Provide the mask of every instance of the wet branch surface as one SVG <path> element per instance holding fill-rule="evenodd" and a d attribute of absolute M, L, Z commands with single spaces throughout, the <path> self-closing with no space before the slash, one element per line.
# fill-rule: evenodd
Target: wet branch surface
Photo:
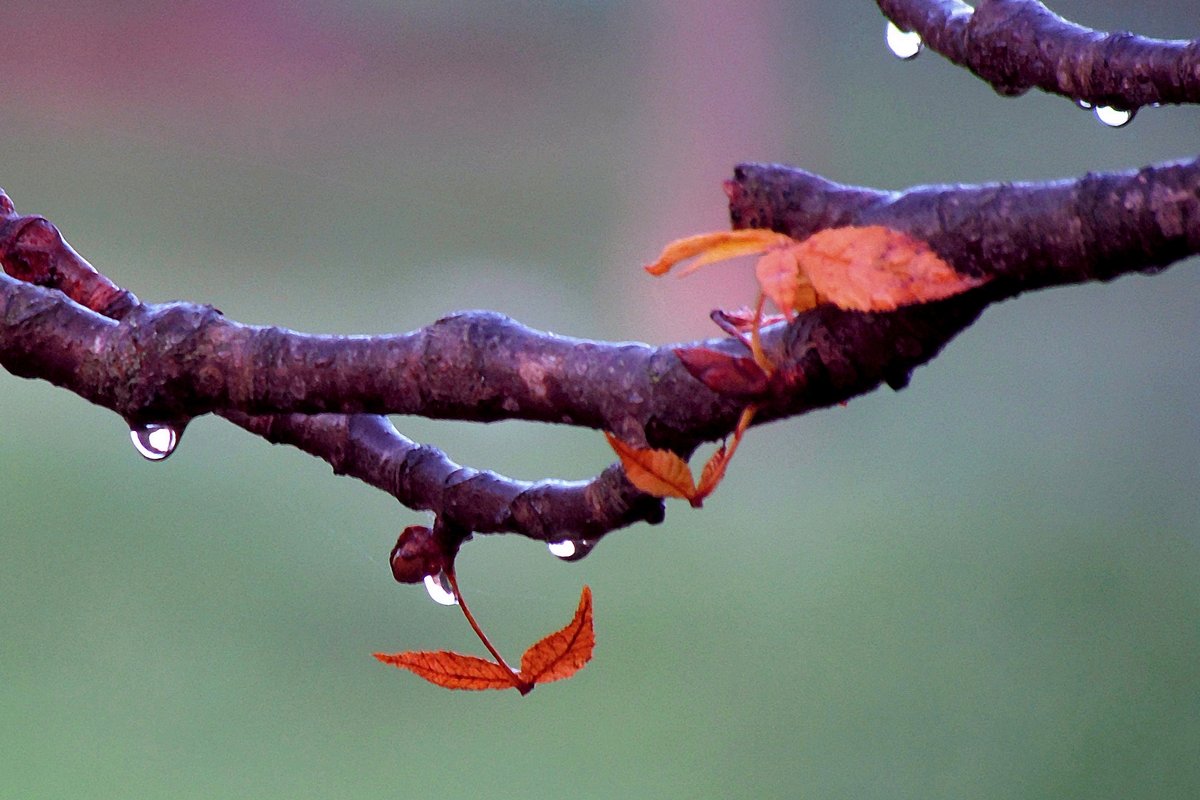
<path fill-rule="evenodd" d="M 831 227 L 883 225 L 924 241 L 958 272 L 988 280 L 983 286 L 949 299 L 882 313 L 852 312 L 826 304 L 763 331 L 763 349 L 778 368 L 755 397 L 722 395 L 692 376 L 675 351 L 693 346 L 744 357 L 744 344 L 728 338 L 665 346 L 574 339 L 531 329 L 496 312 L 459 313 L 406 333 L 381 336 L 322 336 L 234 322 L 210 306 L 191 303 L 147 304 L 100 273 L 66 243 L 55 224 L 39 216 L 21 216 L 0 189 L 0 364 L 17 376 L 47 380 L 121 415 L 131 426 L 162 424 L 181 430 L 195 416 L 212 412 L 273 443 L 292 445 L 418 509 L 432 510 L 449 553 L 473 533 L 516 533 L 540 540 L 597 539 L 615 528 L 664 519 L 664 501 L 639 492 L 614 463 L 589 482 L 519 481 L 457 464 L 437 448 L 407 440 L 383 415 L 400 414 L 481 422 L 516 419 L 606 430 L 635 445 L 668 448 L 686 457 L 701 443 L 728 436 L 749 400 L 757 407 L 756 425 L 845 401 L 885 384 L 897 389 L 991 303 L 1047 286 L 1109 280 L 1134 271 L 1152 272 L 1200 251 L 1200 159 L 1052 182 L 915 187 L 898 193 L 843 185 L 795 168 L 768 164 L 742 164 L 725 186 L 734 228 L 769 228 L 799 239 Z M 1200 43 L 1096 32 L 1065 21 L 1034 0 L 980 0 L 974 8 L 956 0 L 876 0 L 883 13 L 902 29 L 917 31 L 928 46 L 1010 96 L 1035 87 L 1089 103 L 1134 110 L 1144 104 L 1200 102 Z"/>
<path fill-rule="evenodd" d="M 97 272 L 64 241 L 55 225 L 40 217 L 18 215 L 6 195 L 0 197 L 0 364 L 15 375 L 49 381 L 119 414 L 132 424 L 160 421 L 180 426 L 199 414 L 215 413 L 271 442 L 290 444 L 329 462 L 336 473 L 357 477 L 412 508 L 433 510 L 451 531 L 519 533 L 536 539 L 595 538 L 634 522 L 661 522 L 664 502 L 637 491 L 614 464 L 588 482 L 522 482 L 456 464 L 438 449 L 406 440 L 382 414 L 401 414 L 474 421 L 518 419 L 610 430 L 626 439 L 689 454 L 700 444 L 730 433 L 746 399 L 718 395 L 691 376 L 669 346 L 579 340 L 536 331 L 492 311 L 460 313 L 407 333 L 381 336 L 318 336 L 236 323 L 209 306 L 187 303 L 145 304 Z M 944 301 L 882 313 L 860 313 L 822 306 L 764 331 L 764 348 L 780 367 L 762 395 L 758 422 L 787 417 L 851 399 L 884 383 L 900 389 L 914 368 L 930 359 L 990 303 L 1041 287 L 1110 279 L 1134 271 L 1153 271 L 1200 251 L 1200 160 L 1057 182 L 917 187 L 899 193 L 845 186 L 791 167 L 743 164 L 726 185 L 734 227 L 768 227 L 800 239 L 826 227 L 883 224 L 924 240 L 959 272 L 991 278 L 984 287 Z M 744 355 L 743 346 L 730 338 L 682 344 Z"/>
<path fill-rule="evenodd" d="M 1200 40 L 1161 40 L 1123 32 L 1103 33 L 1066 21 L 1035 0 L 979 0 L 973 7 L 957 0 L 876 0 L 883 13 L 901 29 L 915 31 L 930 48 L 989 83 L 999 94 L 1015 96 L 1034 88 L 1096 105 L 1131 110 L 1154 104 L 1200 103 Z"/>

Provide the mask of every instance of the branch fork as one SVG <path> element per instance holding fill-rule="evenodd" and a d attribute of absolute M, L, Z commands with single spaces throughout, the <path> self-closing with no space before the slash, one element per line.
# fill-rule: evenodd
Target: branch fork
<path fill-rule="evenodd" d="M 819 305 L 772 324 L 755 323 L 748 339 L 735 313 L 713 312 L 726 337 L 667 346 L 572 339 L 534 330 L 493 312 L 461 313 L 402 334 L 360 337 L 320 336 L 235 322 L 209 306 L 190 303 L 146 304 L 87 263 L 44 216 L 22 216 L 0 189 L 0 365 L 17 376 L 48 380 L 116 413 L 132 425 L 165 424 L 181 431 L 190 418 L 212 412 L 273 443 L 290 444 L 328 462 L 335 471 L 382 489 L 410 508 L 430 510 L 462 540 L 474 533 L 513 533 L 548 542 L 598 539 L 614 529 L 664 519 L 664 501 L 639 490 L 616 463 L 587 481 L 519 481 L 457 464 L 439 449 L 404 438 L 386 418 L 389 413 L 484 422 L 513 419 L 574 425 L 611 433 L 627 443 L 689 457 L 698 446 L 756 425 L 846 401 L 885 384 L 897 389 L 990 304 L 1031 290 L 1153 271 L 1200 252 L 1200 159 L 1049 182 L 914 187 L 900 193 L 840 184 L 802 170 L 771 164 L 741 164 L 725 185 L 733 229 L 761 229 L 799 241 L 831 228 L 879 226 L 914 238 L 980 288 L 943 300 L 883 311 Z M 880 8 L 899 28 L 918 31 L 928 46 L 1010 95 L 1035 87 L 1092 103 L 1124 107 L 1200 101 L 1200 43 L 1098 33 L 1066 22 L 1031 0 L 981 0 L 973 8 L 955 0 L 877 0 Z M 749 369 L 744 343 L 750 344 L 758 370 Z"/>

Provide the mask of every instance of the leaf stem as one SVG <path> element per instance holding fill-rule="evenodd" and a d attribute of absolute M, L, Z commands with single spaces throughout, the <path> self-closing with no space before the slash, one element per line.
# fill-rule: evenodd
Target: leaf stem
<path fill-rule="evenodd" d="M 450 566 L 443 568 L 457 599 L 458 604 L 470 626 L 480 640 L 499 665 L 509 672 L 514 686 L 523 696 L 533 689 L 533 683 L 523 680 L 519 674 L 507 663 L 498 651 L 492 644 L 475 619 L 464 599 L 459 588 L 454 567 Z"/>
<path fill-rule="evenodd" d="M 760 291 L 757 299 L 751 333 L 751 351 L 755 361 L 769 377 L 776 371 L 776 366 L 765 353 L 762 346 L 761 333 L 761 327 L 766 296 Z"/>
<path fill-rule="evenodd" d="M 745 432 L 748 428 L 759 408 L 759 404 L 753 403 L 746 406 L 741 415 L 734 431 L 732 439 L 726 456 L 727 460 L 731 460 L 739 445 Z"/>

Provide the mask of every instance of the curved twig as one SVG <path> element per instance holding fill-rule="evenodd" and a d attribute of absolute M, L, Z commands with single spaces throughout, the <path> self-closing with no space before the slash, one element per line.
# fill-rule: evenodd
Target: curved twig
<path fill-rule="evenodd" d="M 664 517 L 663 501 L 640 493 L 627 482 L 618 466 L 612 465 L 592 481 L 518 481 L 456 464 L 436 447 L 418 444 L 399 434 L 385 417 L 365 414 L 277 415 L 253 416 L 227 410 L 219 415 L 273 443 L 289 444 L 329 462 L 336 474 L 355 477 L 394 496 L 411 509 L 436 511 L 444 525 L 453 524 L 470 533 L 516 533 L 546 541 L 574 538 L 596 539 L 612 530 L 641 521 L 656 524 Z"/>
<path fill-rule="evenodd" d="M 975 8 L 957 0 L 876 0 L 883 13 L 900 28 L 917 32 L 925 44 L 957 65 L 965 67 L 992 86 L 1001 95 L 1015 96 L 1034 88 L 1094 105 L 1133 110 L 1152 104 L 1200 103 L 1200 41 L 1153 39 L 1125 32 L 1104 33 L 1066 21 L 1035 0 L 981 0 Z"/>

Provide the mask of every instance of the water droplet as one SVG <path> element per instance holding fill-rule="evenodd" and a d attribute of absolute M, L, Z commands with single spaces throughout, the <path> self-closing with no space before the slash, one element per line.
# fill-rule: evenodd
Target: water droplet
<path fill-rule="evenodd" d="M 1078 107 L 1084 110 L 1090 110 L 1094 107 L 1089 101 L 1082 99 L 1077 99 L 1075 102 Z"/>
<path fill-rule="evenodd" d="M 434 575 L 427 575 L 424 579 L 424 583 L 430 598 L 441 605 L 450 606 L 457 605 L 457 599 L 446 574 L 443 570 Z"/>
<path fill-rule="evenodd" d="M 909 60 L 915 58 L 922 49 L 923 45 L 920 35 L 915 32 L 902 30 L 894 23 L 889 20 L 885 32 L 885 40 L 888 48 L 896 57 L 902 60 Z"/>
<path fill-rule="evenodd" d="M 179 431 L 171 425 L 162 423 L 147 423 L 131 427 L 130 436 L 133 444 L 138 453 L 146 459 L 152 461 L 160 461 L 168 457 L 176 449 L 180 436 Z"/>
<path fill-rule="evenodd" d="M 1122 109 L 1109 106 L 1095 106 L 1092 110 L 1097 120 L 1108 127 L 1115 128 L 1119 128 L 1125 126 L 1132 120 L 1135 115 L 1136 111 L 1131 109 Z"/>
<path fill-rule="evenodd" d="M 550 553 L 561 560 L 570 562 L 579 561 L 588 555 L 596 545 L 595 541 L 586 539 L 567 539 L 561 541 L 548 543 L 548 549 Z"/>

